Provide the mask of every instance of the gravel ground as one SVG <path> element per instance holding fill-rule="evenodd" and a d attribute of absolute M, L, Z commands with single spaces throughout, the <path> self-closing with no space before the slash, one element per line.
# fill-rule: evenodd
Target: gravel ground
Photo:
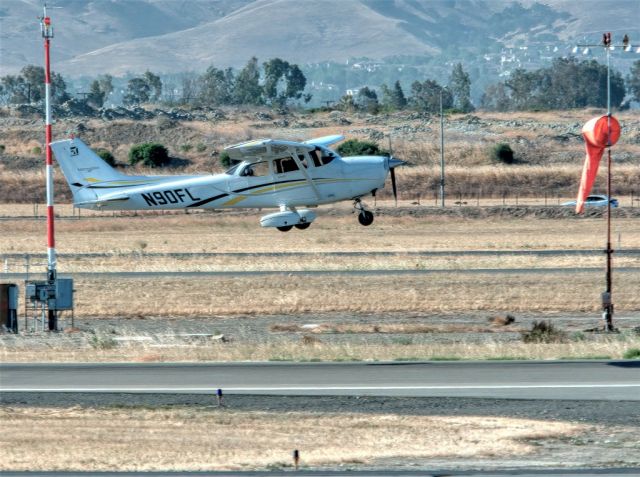
<path fill-rule="evenodd" d="M 44 332 L 12 334 L 0 333 L 0 346 L 7 348 L 15 347 L 90 346 L 92 338 L 97 335 L 124 338 L 147 337 L 156 342 L 183 340 L 187 342 L 197 343 L 199 334 L 210 335 L 223 335 L 234 342 L 299 341 L 304 334 L 312 334 L 321 339 L 326 333 L 313 333 L 314 325 L 359 325 L 370 327 L 377 325 L 409 325 L 440 326 L 444 332 L 422 333 L 330 333 L 332 343 L 394 344 L 408 340 L 415 344 L 452 343 L 516 342 L 521 340 L 521 331 L 530 329 L 534 321 L 550 320 L 559 328 L 570 333 L 578 333 L 601 325 L 600 317 L 594 313 L 556 314 L 514 314 L 515 322 L 509 326 L 491 327 L 489 321 L 498 316 L 506 316 L 501 312 L 477 312 L 431 315 L 416 313 L 399 312 L 379 314 L 357 313 L 336 313 L 289 315 L 272 315 L 208 316 L 188 318 L 182 317 L 159 317 L 74 319 L 74 333 L 53 333 Z M 623 331 L 629 331 L 640 324 L 640 315 L 633 313 L 616 315 L 616 324 Z M 467 326 L 471 328 L 486 328 L 487 332 L 446 332 L 447 325 L 455 329 Z M 296 325 L 302 331 L 271 331 L 274 325 Z M 67 330 L 71 328 L 70 320 L 62 324 Z M 19 326 L 24 329 L 22 320 Z"/>
<path fill-rule="evenodd" d="M 496 468 L 521 467 L 635 466 L 640 465 L 640 410 L 635 402 L 582 401 L 578 403 L 569 401 L 426 398 L 348 397 L 259 396 L 227 395 L 225 402 L 226 406 L 239 411 L 332 413 L 336 412 L 436 416 L 495 416 L 571 422 L 586 425 L 584 433 L 569 437 L 532 440 L 538 451 L 531 455 L 474 459 L 463 458 L 417 459 L 409 456 L 404 459 L 381 459 L 351 466 L 360 470 L 370 468 Z M 142 407 L 146 408 L 180 406 L 207 407 L 216 405 L 215 396 L 172 394 L 160 394 L 3 393 L 1 405 L 12 407 L 54 407 L 65 408 L 76 406 L 89 408 L 108 407 Z"/>

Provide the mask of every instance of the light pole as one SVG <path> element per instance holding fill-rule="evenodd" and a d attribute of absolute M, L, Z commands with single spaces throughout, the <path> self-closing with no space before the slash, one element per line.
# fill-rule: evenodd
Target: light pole
<path fill-rule="evenodd" d="M 613 324 L 614 306 L 612 296 L 612 256 L 614 252 L 612 247 L 611 232 L 611 173 L 612 161 L 611 157 L 612 135 L 611 89 L 610 52 L 617 47 L 621 47 L 625 51 L 630 52 L 632 49 L 628 35 L 624 35 L 622 44 L 618 45 L 613 44 L 611 38 L 611 33 L 608 32 L 603 34 L 602 42 L 599 44 L 579 44 L 574 48 L 574 52 L 578 52 L 578 48 L 584 48 L 583 54 L 588 54 L 590 48 L 599 47 L 603 47 L 606 53 L 607 75 L 607 138 L 606 142 L 607 156 L 607 185 L 606 232 L 606 288 L 602 295 L 602 299 L 603 317 L 605 324 L 604 328 L 606 332 L 616 332 L 617 330 Z"/>
<path fill-rule="evenodd" d="M 441 87 L 440 92 L 440 167 L 441 171 L 440 178 L 440 185 L 441 207 L 445 208 L 445 174 L 444 151 L 444 130 L 443 107 L 443 90 Z"/>

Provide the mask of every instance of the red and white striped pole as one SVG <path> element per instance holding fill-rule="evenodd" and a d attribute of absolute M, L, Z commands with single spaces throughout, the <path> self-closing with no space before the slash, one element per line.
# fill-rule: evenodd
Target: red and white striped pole
<path fill-rule="evenodd" d="M 41 32 L 44 39 L 45 61 L 45 131 L 46 153 L 46 189 L 47 211 L 47 279 L 55 297 L 55 288 L 57 284 L 57 263 L 55 245 L 54 220 L 54 204 L 53 171 L 51 144 L 52 138 L 51 115 L 51 85 L 50 62 L 50 39 L 53 38 L 53 30 L 50 19 L 47 15 L 45 4 L 43 12 L 44 14 L 41 23 Z M 57 331 L 57 310 L 49 308 L 48 325 L 50 331 Z"/>

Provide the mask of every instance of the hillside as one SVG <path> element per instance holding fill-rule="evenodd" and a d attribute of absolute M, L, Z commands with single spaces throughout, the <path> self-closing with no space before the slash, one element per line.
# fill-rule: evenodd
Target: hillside
<path fill-rule="evenodd" d="M 542 5 L 529 0 L 519 4 L 512 1 L 465 0 L 435 1 L 324 0 L 315 2 L 291 0 L 121 0 L 103 1 L 59 0 L 50 11 L 56 31 L 53 59 L 56 70 L 66 75 L 95 75 L 108 72 L 117 75 L 149 69 L 163 73 L 204 69 L 211 64 L 218 66 L 242 66 L 252 55 L 264 59 L 277 56 L 299 63 L 342 61 L 356 57 L 382 58 L 401 55 L 418 56 L 442 56 L 443 61 L 455 61 L 518 45 L 554 45 L 563 48 L 575 41 L 604 29 L 640 36 L 637 21 L 640 16 L 640 1 L 622 0 L 616 2 L 552 0 Z M 41 2 L 37 0 L 5 0 L 0 7 L 0 75 L 16 72 L 27 63 L 41 63 L 41 43 L 37 17 L 41 12 Z"/>
<path fill-rule="evenodd" d="M 374 116 L 362 113 L 324 112 L 320 113 L 294 112 L 278 114 L 268 110 L 225 109 L 206 112 L 148 112 L 145 119 L 93 119 L 74 117 L 58 120 L 54 127 L 54 140 L 74 133 L 93 148 L 105 148 L 113 153 L 126 172 L 134 172 L 125 166 L 130 146 L 146 142 L 159 142 L 167 146 L 173 159 L 173 167 L 160 173 L 203 173 L 220 172 L 219 152 L 227 145 L 250 139 L 266 137 L 300 140 L 331 134 L 342 134 L 349 138 L 374 140 L 387 147 L 387 137 L 391 135 L 394 155 L 411 163 L 397 172 L 400 197 L 410 201 L 420 197 L 431 201 L 439 188 L 439 119 L 425 114 L 406 112 Z M 447 179 L 449 193 L 462 198 L 543 197 L 572 197 L 577 190 L 584 154 L 584 146 L 580 133 L 581 126 L 597 111 L 567 111 L 558 113 L 484 113 L 448 116 L 445 123 Z M 19 114 L 16 110 L 0 110 L 0 171 L 0 202 L 38 202 L 44 198 L 42 188 L 43 138 L 42 123 L 36 116 Z M 640 197 L 640 121 L 633 111 L 617 114 L 623 126 L 623 136 L 614 149 L 614 194 Z M 512 166 L 492 162 L 490 151 L 496 144 L 505 142 L 513 148 L 518 162 Z M 56 174 L 58 201 L 69 202 L 69 190 L 60 174 Z M 604 175 L 600 174 L 595 191 L 602 192 Z M 388 187 L 379 193 L 379 198 L 389 198 Z M 187 118 L 191 120 L 168 119 L 167 115 Z"/>

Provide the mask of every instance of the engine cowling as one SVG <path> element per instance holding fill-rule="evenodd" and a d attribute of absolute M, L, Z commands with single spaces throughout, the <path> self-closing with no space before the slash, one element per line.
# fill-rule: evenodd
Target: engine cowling
<path fill-rule="evenodd" d="M 270 214 L 263 216 L 260 220 L 261 227 L 282 227 L 293 226 L 299 224 L 310 223 L 314 221 L 316 217 L 316 213 L 308 209 L 300 209 L 302 210 L 290 211 L 283 211 Z"/>

